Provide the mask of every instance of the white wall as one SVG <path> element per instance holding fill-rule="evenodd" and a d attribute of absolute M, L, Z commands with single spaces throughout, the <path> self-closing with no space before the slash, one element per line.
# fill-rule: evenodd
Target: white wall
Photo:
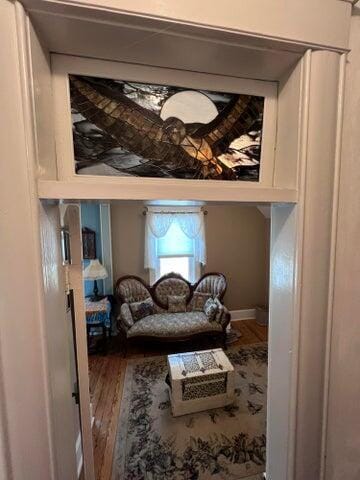
<path fill-rule="evenodd" d="M 0 29 L 2 38 L 0 44 L 1 71 L 0 80 L 0 137 L 1 153 L 0 222 L 1 226 L 0 245 L 2 264 L 0 271 L 0 345 L 2 361 L 2 381 L 4 393 L 0 401 L 6 404 L 7 445 L 11 455 L 11 480 L 53 479 L 52 435 L 49 408 L 49 387 L 45 361 L 46 355 L 44 327 L 43 292 L 39 230 L 39 203 L 36 196 L 34 151 L 31 134 L 31 118 L 27 109 L 26 94 L 23 81 L 28 80 L 19 57 L 21 36 L 16 21 L 16 7 L 14 2 L 0 1 Z"/>

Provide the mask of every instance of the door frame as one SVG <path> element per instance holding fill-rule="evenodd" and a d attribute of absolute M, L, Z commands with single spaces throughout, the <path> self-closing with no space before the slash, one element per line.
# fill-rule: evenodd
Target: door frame
<path fill-rule="evenodd" d="M 259 201 L 273 203 L 272 218 L 273 224 L 271 237 L 270 312 L 268 416 L 270 420 L 267 427 L 267 477 L 273 480 L 291 480 L 297 477 L 299 471 L 308 469 L 315 461 L 320 472 L 321 442 L 322 402 L 325 388 L 322 378 L 326 351 L 322 338 L 326 336 L 328 316 L 329 271 L 327 270 L 333 241 L 332 232 L 332 209 L 337 200 L 333 193 L 333 185 L 338 181 L 334 161 L 339 139 L 339 105 L 342 101 L 339 78 L 345 71 L 345 55 L 341 56 L 333 52 L 312 52 L 308 51 L 301 65 L 301 92 L 299 105 L 298 162 L 298 197 L 295 205 L 277 204 L 264 196 Z M 99 200 L 104 199 L 102 179 L 88 184 L 84 178 L 75 198 Z M 64 181 L 59 183 L 56 198 L 61 198 L 61 190 L 67 196 L 74 191 L 74 182 L 69 182 L 70 191 Z M 322 120 L 325 107 L 328 114 L 326 127 L 317 132 L 315 127 Z M 322 294 L 317 296 L 312 286 L 315 277 Z M 230 196 L 225 201 L 242 202 L 245 197 Z M 310 374 L 315 374 L 320 381 L 309 384 L 307 379 Z M 307 448 L 309 436 L 315 446 L 310 455 Z M 308 404 L 312 398 L 322 399 L 309 409 Z M 118 189 L 116 201 L 128 198 L 118 198 L 126 194 Z M 299 430 L 306 424 L 306 435 L 299 436 Z M 317 159 L 326 155 L 327 163 L 320 164 Z M 318 237 L 323 240 L 322 250 L 317 249 Z M 312 470 L 313 479 L 318 479 L 318 470 Z M 317 314 L 317 322 L 312 322 L 312 314 Z M 138 199 L 133 190 L 131 199 Z M 311 335 L 315 326 L 318 335 Z M 325 84 L 324 80 L 330 71 L 330 76 Z M 187 194 L 187 189 L 183 188 L 183 196 Z M 106 200 L 113 196 L 107 192 Z M 332 103 L 328 98 L 336 98 Z"/>
<path fill-rule="evenodd" d="M 302 260 L 298 233 L 299 207 L 292 204 L 271 204 L 270 268 L 269 289 L 270 294 L 269 309 L 269 343 L 267 414 L 267 461 L 266 465 L 267 479 L 290 479 L 291 464 L 289 464 L 289 454 L 293 448 L 294 434 L 291 430 L 292 419 L 295 409 L 296 396 L 293 389 L 296 384 L 298 332 L 299 317 L 296 304 L 298 263 Z M 94 480 L 92 468 L 94 468 L 92 444 L 88 359 L 81 255 L 80 203 L 66 206 L 68 214 L 66 223 L 70 231 L 72 262 L 70 273 L 70 284 L 74 292 L 75 320 L 77 328 L 76 335 L 78 357 L 81 416 L 85 421 L 82 431 L 84 443 L 85 474 L 85 480 Z M 278 391 L 283 393 L 280 397 Z"/>
<path fill-rule="evenodd" d="M 84 300 L 85 296 L 83 279 L 82 246 L 80 204 L 64 204 L 61 206 L 63 221 L 67 227 L 69 232 L 70 241 L 71 263 L 67 266 L 69 287 L 73 292 L 74 308 L 75 340 L 77 355 L 81 425 L 84 474 L 85 480 L 95 480 L 94 457 L 92 430 L 92 417 L 90 397 L 88 354 L 87 342 L 85 305 Z"/>
<path fill-rule="evenodd" d="M 5 450 L 15 479 L 26 474 L 35 478 L 55 478 L 52 438 L 53 427 L 49 413 L 51 408 L 47 373 L 46 340 L 43 333 L 46 317 L 44 311 L 44 293 L 42 287 L 38 208 L 38 198 L 81 198 L 85 191 L 90 199 L 93 185 L 74 185 L 53 180 L 46 191 L 45 180 L 38 182 L 39 174 L 38 153 L 35 146 L 36 128 L 34 124 L 32 89 L 33 78 L 29 70 L 30 54 L 26 46 L 26 30 L 21 5 L 5 2 L 0 7 L 2 12 L 1 23 L 4 28 L 4 49 L 7 67 L 2 80 L 2 103 L 6 120 L 3 131 L 4 157 L 12 160 L 4 163 L 4 183 L 1 214 L 12 219 L 12 229 L 2 239 L 5 264 L 12 276 L 12 282 L 4 281 L 3 292 L 7 299 L 2 334 L 7 340 L 1 344 L 2 377 L 7 433 Z M 331 316 L 331 306 L 327 306 L 329 293 L 328 276 L 334 272 L 324 263 L 329 261 L 328 249 L 335 240 L 330 230 L 329 212 L 337 201 L 333 196 L 332 188 L 338 179 L 333 177 L 334 153 L 340 142 L 338 134 L 341 122 L 341 112 L 336 109 L 343 98 L 338 89 L 339 70 L 336 59 L 346 57 L 343 51 L 318 50 L 310 52 L 311 69 L 307 72 L 308 77 L 300 109 L 307 110 L 302 136 L 299 169 L 305 171 L 298 184 L 299 206 L 296 224 L 300 250 L 296 266 L 295 315 L 298 319 L 296 336 L 298 348 L 293 357 L 296 373 L 293 378 L 292 405 L 287 462 L 290 474 L 285 479 L 301 478 L 318 479 L 317 472 L 320 456 L 319 448 L 321 437 L 319 431 L 324 397 L 323 366 L 326 349 L 323 334 L 326 330 L 326 322 Z M 102 187 L 101 195 L 107 199 L 120 189 L 115 185 Z M 18 400 L 22 397 L 24 389 L 28 390 L 25 409 L 19 411 Z M 263 201 L 267 201 L 270 190 L 264 193 Z M 339 72 L 342 76 L 345 66 L 344 60 Z M 19 337 L 20 328 L 26 341 Z M 16 18 L 15 6 L 21 14 Z M 315 381 L 308 382 L 310 374 Z M 22 302 L 17 301 L 21 292 Z M 28 448 L 31 443 L 37 448 Z M 318 248 L 320 240 L 323 248 Z M 276 477 L 271 480 L 284 480 Z"/>

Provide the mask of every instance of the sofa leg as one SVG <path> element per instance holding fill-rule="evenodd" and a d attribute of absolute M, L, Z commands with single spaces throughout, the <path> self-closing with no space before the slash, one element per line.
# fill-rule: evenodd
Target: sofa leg
<path fill-rule="evenodd" d="M 223 349 L 226 350 L 227 350 L 227 346 L 226 337 L 227 339 L 226 335 L 226 331 L 224 331 L 222 335 L 222 341 Z"/>
<path fill-rule="evenodd" d="M 124 336 L 123 335 L 122 344 L 122 350 L 123 358 L 125 358 L 127 357 L 128 349 L 128 341 L 126 337 Z"/>
<path fill-rule="evenodd" d="M 126 335 L 121 331 L 120 332 L 118 336 L 118 347 L 120 352 L 125 359 L 127 355 L 127 344 L 128 344 Z"/>

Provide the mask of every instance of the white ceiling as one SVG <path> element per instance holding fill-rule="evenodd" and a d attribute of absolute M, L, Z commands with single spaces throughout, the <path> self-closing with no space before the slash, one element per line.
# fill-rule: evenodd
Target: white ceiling
<path fill-rule="evenodd" d="M 199 29 L 189 26 L 147 19 L 142 21 L 141 27 L 137 18 L 128 17 L 126 24 L 105 21 L 96 23 L 92 20 L 35 11 L 29 15 L 46 49 L 52 52 L 109 60 L 151 65 L 177 69 L 265 80 L 278 80 L 297 63 L 303 53 L 298 46 L 278 46 L 264 48 L 263 41 L 253 38 L 250 45 L 244 46 L 245 39 L 241 35 L 204 28 Z"/>

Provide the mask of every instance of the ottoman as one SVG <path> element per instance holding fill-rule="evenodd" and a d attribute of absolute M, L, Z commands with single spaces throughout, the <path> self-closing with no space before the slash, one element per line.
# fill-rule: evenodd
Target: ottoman
<path fill-rule="evenodd" d="M 170 397 L 173 417 L 225 406 L 234 402 L 235 398 L 234 388 L 235 384 L 235 373 L 232 365 L 222 349 L 216 349 L 170 355 L 167 357 L 169 372 L 168 382 L 170 389 Z"/>

